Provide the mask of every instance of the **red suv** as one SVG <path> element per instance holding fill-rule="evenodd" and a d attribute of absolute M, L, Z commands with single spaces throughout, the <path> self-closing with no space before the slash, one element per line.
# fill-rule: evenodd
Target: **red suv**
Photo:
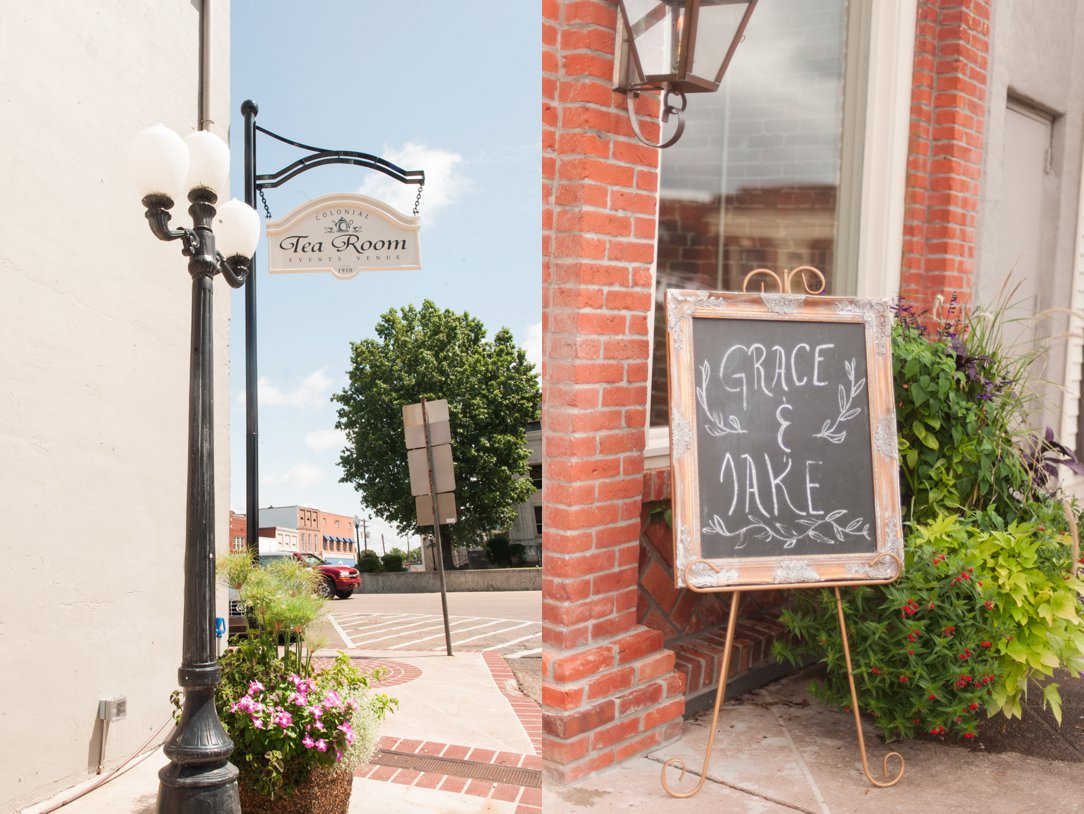
<path fill-rule="evenodd" d="M 278 558 L 293 557 L 307 566 L 318 570 L 323 578 L 317 587 L 317 592 L 322 596 L 329 599 L 333 596 L 347 600 L 361 583 L 359 572 L 353 567 L 329 564 L 319 557 L 312 553 L 290 552 L 271 553 L 259 555 L 260 564 L 264 565 Z"/>

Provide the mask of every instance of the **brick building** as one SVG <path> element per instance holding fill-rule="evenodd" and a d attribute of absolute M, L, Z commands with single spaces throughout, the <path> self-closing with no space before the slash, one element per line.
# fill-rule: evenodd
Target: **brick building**
<path fill-rule="evenodd" d="M 239 552 L 244 551 L 246 546 L 247 524 L 246 515 L 236 513 L 231 510 L 229 514 L 229 552 Z"/>
<path fill-rule="evenodd" d="M 351 516 L 339 515 L 315 508 L 294 506 L 260 508 L 260 519 L 261 527 L 275 526 L 297 530 L 297 551 L 312 553 L 334 563 L 354 564 L 357 560 L 357 549 L 356 530 Z"/>
<path fill-rule="evenodd" d="M 543 695 L 546 769 L 559 780 L 573 780 L 675 738 L 684 714 L 699 707 L 717 684 L 726 598 L 674 589 L 670 529 L 660 518 L 670 495 L 663 306 L 666 288 L 733 289 L 744 274 L 762 265 L 779 271 L 808 263 L 824 271 L 832 295 L 903 297 L 934 311 L 949 297 L 986 305 L 1016 282 L 1020 315 L 1036 315 L 1022 338 L 1071 336 L 1048 353 L 1046 375 L 1055 382 L 1040 416 L 1070 445 L 1080 446 L 1081 340 L 1064 309 L 1084 304 L 1080 211 L 1084 108 L 1082 64 L 1072 58 L 1084 31 L 1084 8 L 1066 0 L 765 0 L 759 4 L 719 92 L 689 96 L 685 136 L 663 152 L 637 142 L 627 120 L 625 96 L 614 92 L 616 0 L 543 0 L 543 461 L 545 475 Z M 730 683 L 739 690 L 771 675 L 770 643 L 779 629 L 771 617 L 780 597 L 756 592 L 744 601 Z M 658 134 L 656 93 L 635 101 L 645 136 Z"/>
<path fill-rule="evenodd" d="M 356 530 L 352 517 L 317 510 L 317 519 L 319 526 L 321 543 L 324 551 L 319 555 L 330 562 L 351 565 L 356 564 L 358 547 L 356 537 Z"/>

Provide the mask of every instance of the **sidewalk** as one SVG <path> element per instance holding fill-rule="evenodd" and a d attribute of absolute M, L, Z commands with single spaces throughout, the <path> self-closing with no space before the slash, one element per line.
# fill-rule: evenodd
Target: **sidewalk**
<path fill-rule="evenodd" d="M 906 771 L 896 787 L 875 789 L 863 775 L 852 716 L 828 709 L 806 695 L 807 676 L 799 673 L 725 704 L 720 711 L 718 729 L 704 788 L 690 799 L 674 799 L 659 784 L 663 763 L 672 758 L 684 759 L 689 774 L 681 781 L 677 767 L 667 771 L 668 783 L 679 792 L 692 788 L 702 772 L 711 719 L 711 710 L 686 723 L 681 739 L 656 751 L 563 788 L 546 781 L 543 796 L 545 814 L 559 814 L 649 811 L 653 814 L 691 814 L 695 812 L 737 814 L 853 814 L 872 811 L 878 814 L 950 812 L 954 814 L 1013 814 L 1017 812 L 1084 813 L 1084 764 L 1024 756 L 1010 752 L 995 754 L 927 741 L 908 741 L 884 746 L 871 726 L 863 728 L 871 774 L 880 781 L 883 756 L 897 750 L 906 760 Z M 1084 714 L 1084 708 L 1066 709 L 1065 726 Z"/>
<path fill-rule="evenodd" d="M 491 653 L 463 652 L 451 657 L 429 653 L 346 651 L 364 669 L 383 665 L 390 673 L 377 689 L 400 699 L 399 710 L 385 720 L 373 762 L 356 771 L 350 805 L 351 814 L 376 811 L 416 814 L 541 814 L 541 713 L 536 703 L 519 692 L 513 675 L 502 657 Z M 64 814 L 153 814 L 158 786 L 157 773 L 168 761 L 158 748 L 99 788 L 59 809 Z M 80 791 L 69 789 L 46 802 L 24 809 L 23 814 L 40 814 Z M 316 656 L 335 656 L 331 650 Z"/>

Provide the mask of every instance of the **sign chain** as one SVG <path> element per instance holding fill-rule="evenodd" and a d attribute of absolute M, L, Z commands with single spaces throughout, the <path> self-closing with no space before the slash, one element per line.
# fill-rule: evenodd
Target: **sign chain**
<path fill-rule="evenodd" d="M 412 213 L 415 217 L 418 216 L 421 196 L 424 188 L 424 184 L 419 184 L 416 199 L 414 204 L 413 213 Z"/>
<path fill-rule="evenodd" d="M 264 208 L 265 216 L 267 220 L 271 220 L 272 218 L 271 212 L 263 190 L 261 187 L 258 192 Z"/>

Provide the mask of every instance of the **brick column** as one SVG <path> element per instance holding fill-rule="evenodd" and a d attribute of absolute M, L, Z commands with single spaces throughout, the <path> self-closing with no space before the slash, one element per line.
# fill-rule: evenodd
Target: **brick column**
<path fill-rule="evenodd" d="M 544 479 L 543 653 L 544 759 L 551 776 L 567 782 L 678 736 L 684 704 L 684 677 L 674 672 L 674 654 L 662 648 L 662 634 L 637 624 L 638 571 L 650 346 L 649 319 L 654 299 L 651 269 L 655 248 L 659 151 L 637 143 L 627 120 L 624 97 L 611 91 L 617 11 L 614 0 L 543 0 L 543 256 L 544 404 L 542 417 Z M 640 99 L 648 139 L 658 130 L 646 119 L 657 115 L 657 100 Z"/>
<path fill-rule="evenodd" d="M 990 21 L 990 0 L 919 0 L 916 34 L 903 253 L 900 294 L 921 309 L 931 308 L 938 293 L 948 299 L 955 292 L 961 301 L 969 300 L 973 283 L 976 251 L 976 232 L 984 138 Z"/>

